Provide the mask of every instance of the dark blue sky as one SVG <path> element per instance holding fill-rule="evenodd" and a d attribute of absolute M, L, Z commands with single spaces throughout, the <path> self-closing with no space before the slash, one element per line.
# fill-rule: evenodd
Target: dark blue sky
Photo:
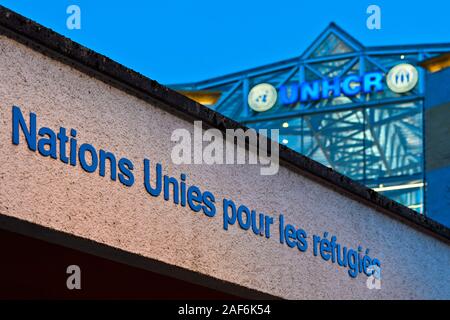
<path fill-rule="evenodd" d="M 190 0 L 180 1 L 172 0 L 110 1 L 98 0 L 0 0 L 1 4 L 46 26 L 147 76 L 162 83 L 175 83 L 196 81 L 298 56 L 331 21 L 335 22 L 365 45 L 386 45 L 450 42 L 450 0 L 309 0 L 222 0 Z M 366 8 L 371 4 L 380 5 L 382 12 L 382 30 L 368 30 L 366 26 Z M 66 9 L 71 3 L 81 7 L 82 30 L 69 30 L 66 26 Z"/>

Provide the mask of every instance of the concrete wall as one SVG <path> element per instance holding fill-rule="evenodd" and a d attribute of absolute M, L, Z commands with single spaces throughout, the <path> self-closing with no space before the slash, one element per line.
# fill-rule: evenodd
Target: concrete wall
<path fill-rule="evenodd" d="M 191 123 L 37 52 L 4 36 L 0 37 L 0 213 L 70 233 L 131 252 L 285 298 L 294 299 L 349 299 L 354 298 L 369 299 L 450 298 L 450 252 L 448 244 L 410 226 L 340 192 L 284 167 L 274 176 L 260 176 L 258 166 L 200 165 L 173 165 L 169 154 L 173 145 L 170 141 L 171 132 L 179 127 L 194 131 Z M 366 286 L 367 277 L 361 274 L 356 278 L 349 277 L 347 270 L 313 255 L 311 238 L 309 249 L 303 253 L 279 243 L 276 222 L 272 238 L 266 239 L 232 225 L 228 231 L 223 230 L 221 210 L 212 218 L 149 195 L 143 185 L 143 157 L 162 163 L 167 173 L 178 178 L 181 171 L 188 174 L 187 181 L 215 194 L 217 199 L 232 198 L 235 202 L 274 216 L 283 213 L 287 221 L 306 230 L 309 235 L 328 233 L 337 237 L 339 243 L 352 248 L 370 248 L 370 256 L 380 259 L 382 266 L 382 289 L 370 291 Z M 23 113 L 34 112 L 38 118 L 38 127 L 47 126 L 57 131 L 60 126 L 77 129 L 79 143 L 87 142 L 133 161 L 136 183 L 130 188 L 94 173 L 88 174 L 79 166 L 73 167 L 29 150 L 23 140 L 18 146 L 11 144 L 11 109 L 13 105 L 20 106 Z"/>

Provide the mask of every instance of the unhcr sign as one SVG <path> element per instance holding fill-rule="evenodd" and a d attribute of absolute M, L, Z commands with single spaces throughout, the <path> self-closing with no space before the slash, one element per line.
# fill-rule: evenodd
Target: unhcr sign
<path fill-rule="evenodd" d="M 383 74 L 379 72 L 374 72 L 372 73 L 368 73 L 362 76 L 355 75 L 351 75 L 344 78 L 337 77 L 330 79 L 318 80 L 310 82 L 304 82 L 300 84 L 294 83 L 284 85 L 280 87 L 280 98 L 282 104 L 294 104 L 298 102 L 315 101 L 322 99 L 326 99 L 334 97 L 338 97 L 343 94 L 348 97 L 355 96 L 360 93 L 364 93 L 379 92 L 385 90 L 382 82 L 383 78 Z"/>

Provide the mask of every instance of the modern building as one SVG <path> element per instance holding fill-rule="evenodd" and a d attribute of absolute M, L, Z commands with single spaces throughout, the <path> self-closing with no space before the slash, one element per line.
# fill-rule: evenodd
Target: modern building
<path fill-rule="evenodd" d="M 228 75 L 195 83 L 172 85 L 170 87 L 211 108 L 249 127 L 257 129 L 280 129 L 280 142 L 294 150 L 362 183 L 396 201 L 422 213 L 427 212 L 424 193 L 427 182 L 424 167 L 425 154 L 424 141 L 424 97 L 433 95 L 436 86 L 427 85 L 426 71 L 419 66 L 423 61 L 450 51 L 450 44 L 412 45 L 369 47 L 365 46 L 332 22 L 299 57 Z M 249 95 L 253 87 L 263 83 L 276 89 L 268 91 L 269 99 L 272 91 L 276 96 L 273 104 L 267 104 L 263 109 L 251 108 L 252 100 L 259 97 Z M 380 87 L 367 87 L 361 81 L 367 75 L 382 77 Z M 442 126 L 442 122 L 429 122 L 428 127 Z M 428 197 L 432 202 L 441 201 L 436 194 Z M 441 82 L 444 88 L 450 80 L 446 74 L 448 80 Z M 432 208 L 438 204 L 427 203 Z"/>

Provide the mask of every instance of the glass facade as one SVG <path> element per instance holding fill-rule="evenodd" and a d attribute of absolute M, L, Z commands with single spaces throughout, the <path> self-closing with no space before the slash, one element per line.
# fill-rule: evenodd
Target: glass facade
<path fill-rule="evenodd" d="M 328 95 L 321 100 L 284 104 L 279 99 L 269 111 L 255 112 L 249 107 L 247 99 L 250 88 L 261 83 L 268 83 L 277 88 L 291 88 L 293 84 L 331 79 L 336 77 L 343 78 L 353 75 L 360 76 L 372 72 L 379 72 L 386 76 L 391 68 L 404 62 L 418 67 L 421 61 L 450 51 L 450 45 L 435 45 L 376 47 L 365 47 L 337 26 L 332 23 L 300 57 L 226 76 L 192 84 L 170 86 L 184 93 L 201 92 L 206 95 L 220 93 L 220 97 L 207 106 L 254 129 L 280 129 L 280 142 L 297 151 L 419 212 L 424 213 L 424 169 L 423 120 L 425 88 L 425 71 L 419 67 L 419 80 L 414 89 L 405 93 L 396 93 L 388 89 L 379 92 L 359 93 L 350 97 L 344 95 L 336 96 Z"/>

